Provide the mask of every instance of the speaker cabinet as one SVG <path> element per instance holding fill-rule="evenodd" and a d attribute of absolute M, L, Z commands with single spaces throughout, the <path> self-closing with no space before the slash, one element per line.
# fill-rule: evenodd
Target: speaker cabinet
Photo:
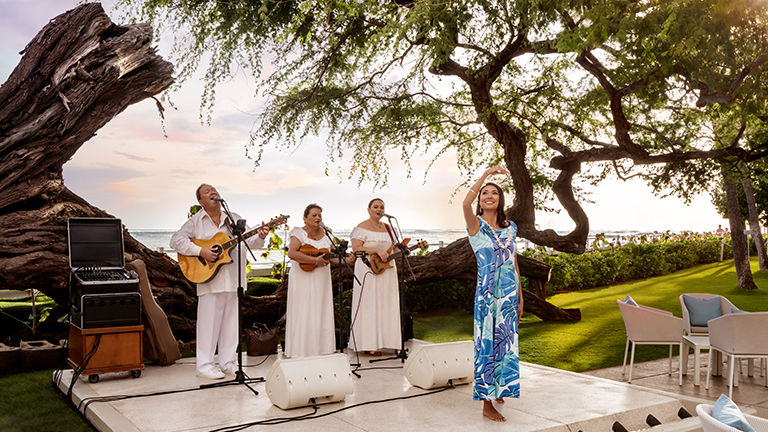
<path fill-rule="evenodd" d="M 347 394 L 353 393 L 353 381 L 348 359 L 345 354 L 338 354 L 279 360 L 272 366 L 266 380 L 266 391 L 269 398 L 272 403 L 282 409 L 288 409 L 313 405 L 313 401 L 318 404 L 343 401 Z"/>
<path fill-rule="evenodd" d="M 472 381 L 474 376 L 474 341 L 461 341 L 448 343 L 423 345 L 410 354 L 404 365 L 404 375 L 412 385 L 425 389 L 429 389 L 446 386 L 451 379 L 454 384 L 466 384 Z"/>

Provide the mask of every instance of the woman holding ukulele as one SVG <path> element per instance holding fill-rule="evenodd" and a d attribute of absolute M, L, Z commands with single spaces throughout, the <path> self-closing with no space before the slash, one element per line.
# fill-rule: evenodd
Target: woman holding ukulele
<path fill-rule="evenodd" d="M 505 418 L 493 405 L 493 401 L 502 404 L 505 397 L 519 397 L 520 385 L 519 374 L 518 327 L 523 310 L 523 301 L 519 284 L 520 278 L 516 256 L 516 246 L 515 239 L 517 228 L 514 222 L 507 221 L 504 215 L 504 195 L 500 187 L 493 183 L 483 184 L 490 175 L 510 175 L 507 170 L 497 165 L 488 169 L 472 186 L 463 202 L 463 213 L 467 226 L 470 244 L 476 256 L 478 273 L 474 310 L 474 337 L 475 347 L 473 400 L 483 400 L 483 415 L 493 421 L 504 422 Z M 475 212 L 471 209 L 477 197 Z"/>
<path fill-rule="evenodd" d="M 303 216 L 305 225 L 291 230 L 289 234 L 290 239 L 288 256 L 292 261 L 289 276 L 287 300 L 285 347 L 285 355 L 289 357 L 305 357 L 333 353 L 335 349 L 332 283 L 329 261 L 322 256 L 312 256 L 301 252 L 300 248 L 306 244 L 318 249 L 332 249 L 332 243 L 320 225 L 322 218 L 322 208 L 316 204 L 311 204 L 306 207 Z M 307 271 L 301 268 L 301 264 L 315 265 L 314 269 Z"/>
<path fill-rule="evenodd" d="M 358 351 L 366 351 L 371 355 L 381 355 L 381 349 L 389 349 L 398 350 L 401 346 L 400 310 L 397 271 L 394 260 L 390 261 L 392 267 L 388 268 L 378 275 L 374 274 L 362 258 L 358 258 L 355 263 L 354 271 L 356 278 L 354 282 L 351 310 L 352 327 L 349 346 Z M 395 243 L 390 226 L 380 221 L 385 212 L 383 200 L 376 198 L 369 202 L 368 209 L 369 218 L 357 225 L 350 234 L 353 251 L 377 255 L 385 263 L 389 256 L 388 249 Z"/>

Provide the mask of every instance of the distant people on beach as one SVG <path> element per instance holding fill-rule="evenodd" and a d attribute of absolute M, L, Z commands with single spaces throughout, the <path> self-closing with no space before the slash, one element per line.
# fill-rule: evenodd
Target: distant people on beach
<path fill-rule="evenodd" d="M 718 237 L 724 237 L 726 232 L 724 229 L 723 229 L 721 224 L 719 224 L 717 230 L 715 231 L 715 235 Z"/>
<path fill-rule="evenodd" d="M 233 249 L 231 257 L 234 265 L 222 265 L 210 280 L 197 284 L 197 293 L 198 299 L 196 333 L 196 374 L 200 377 L 210 379 L 224 378 L 225 374 L 234 375 L 237 370 L 236 359 L 236 351 L 239 341 L 237 288 L 239 284 L 246 287 L 246 275 L 243 269 L 240 281 L 237 280 L 239 263 L 246 263 L 246 251 L 244 247 L 239 255 Z M 170 246 L 180 254 L 191 256 L 199 256 L 211 263 L 217 262 L 220 253 L 213 249 L 196 245 L 191 239 L 209 239 L 219 232 L 234 237 L 226 216 L 222 213 L 219 193 L 212 185 L 202 184 L 196 189 L 196 198 L 203 208 L 184 223 L 178 232 L 172 236 Z M 265 228 L 260 228 L 257 236 L 253 236 L 245 241 L 251 248 L 261 248 L 269 231 Z M 218 345 L 218 367 L 213 359 Z M 236 222 L 240 217 L 233 213 Z"/>
<path fill-rule="evenodd" d="M 504 195 L 500 187 L 493 183 L 483 184 L 490 175 L 510 175 L 507 170 L 499 166 L 495 166 L 485 171 L 469 190 L 462 207 L 471 246 L 476 256 L 478 273 L 474 305 L 474 340 L 475 346 L 473 399 L 483 401 L 482 415 L 499 423 L 507 420 L 494 406 L 493 402 L 503 405 L 505 397 L 519 398 L 520 392 L 518 333 L 519 320 L 523 312 L 523 299 L 520 288 L 520 277 L 517 259 L 517 246 L 515 240 L 517 228 L 514 222 L 506 220 L 504 213 Z"/>

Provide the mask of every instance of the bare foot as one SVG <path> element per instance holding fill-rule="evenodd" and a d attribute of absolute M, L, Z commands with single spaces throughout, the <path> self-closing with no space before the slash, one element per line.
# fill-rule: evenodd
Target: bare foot
<path fill-rule="evenodd" d="M 500 422 L 504 422 L 506 421 L 505 417 L 494 408 L 491 401 L 483 401 L 483 415 L 493 421 Z"/>
<path fill-rule="evenodd" d="M 505 402 L 503 398 L 498 398 L 494 401 L 500 404 L 504 404 Z"/>

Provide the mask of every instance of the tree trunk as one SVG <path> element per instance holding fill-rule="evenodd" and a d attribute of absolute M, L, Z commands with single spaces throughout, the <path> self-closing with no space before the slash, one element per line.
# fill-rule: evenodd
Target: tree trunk
<path fill-rule="evenodd" d="M 753 280 L 748 255 L 748 246 L 746 237 L 744 233 L 744 226 L 739 204 L 738 189 L 738 184 L 727 179 L 725 180 L 726 202 L 726 209 L 730 224 L 731 234 L 731 245 L 733 250 L 735 267 L 736 269 L 739 288 L 747 290 L 756 290 L 757 288 Z"/>
<path fill-rule="evenodd" d="M 113 24 L 98 3 L 88 3 L 52 19 L 25 48 L 20 62 L 0 89 L 0 161 L 0 238 L 0 287 L 16 289 L 38 288 L 61 304 L 67 305 L 69 275 L 66 222 L 69 217 L 110 217 L 105 212 L 93 206 L 66 188 L 62 181 L 62 167 L 97 130 L 130 105 L 159 93 L 172 84 L 173 67 L 154 52 L 151 27 L 145 24 L 122 26 Z M 146 262 L 149 276 L 158 288 L 157 295 L 175 328 L 185 336 L 194 328 L 193 313 L 196 301 L 194 287 L 182 277 L 175 262 L 164 255 L 150 250 L 125 232 L 126 260 L 141 258 Z"/>
<path fill-rule="evenodd" d="M 760 270 L 768 270 L 768 259 L 766 259 L 766 250 L 762 235 L 753 186 L 750 180 L 744 177 L 741 181 L 746 198 L 749 217 L 749 223 L 751 231 L 751 235 L 756 248 Z"/>

